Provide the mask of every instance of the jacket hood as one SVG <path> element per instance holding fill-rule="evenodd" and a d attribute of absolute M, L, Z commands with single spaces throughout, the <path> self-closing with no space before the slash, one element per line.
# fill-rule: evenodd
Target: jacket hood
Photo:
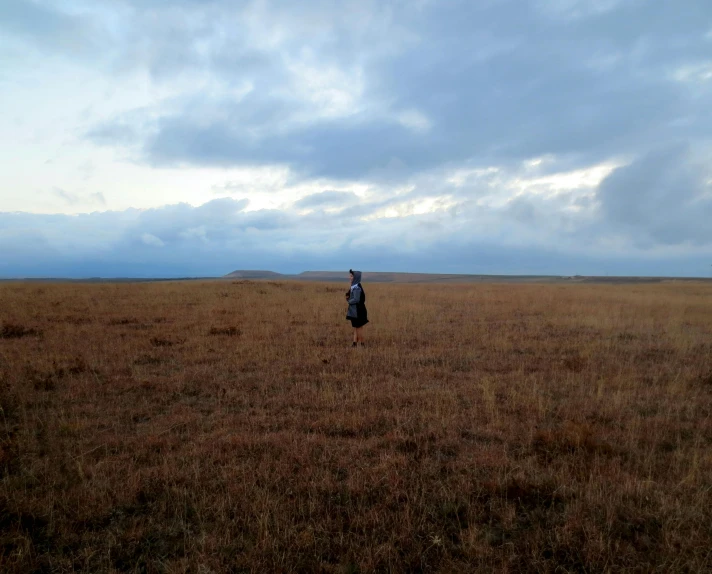
<path fill-rule="evenodd" d="M 351 284 L 352 286 L 357 284 L 361 282 L 362 273 L 359 271 L 349 270 L 351 271 L 349 272 L 353 274 L 353 280 L 352 278 Z"/>

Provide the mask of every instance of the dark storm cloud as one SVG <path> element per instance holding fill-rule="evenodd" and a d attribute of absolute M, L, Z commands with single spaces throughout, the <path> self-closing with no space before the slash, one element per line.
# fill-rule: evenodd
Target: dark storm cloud
<path fill-rule="evenodd" d="M 0 249 L 5 254 L 0 263 L 0 277 L 40 277 L 55 276 L 78 277 L 159 277 L 218 276 L 240 268 L 269 268 L 290 274 L 311 269 L 347 269 L 355 265 L 370 270 L 456 273 L 511 274 L 656 274 L 701 275 L 708 271 L 704 258 L 698 255 L 679 257 L 647 255 L 640 252 L 621 252 L 612 257 L 595 252 L 573 252 L 536 244 L 503 245 L 498 238 L 484 238 L 461 232 L 428 239 L 424 237 L 437 221 L 431 217 L 381 220 L 369 227 L 355 220 L 352 227 L 343 227 L 339 216 L 299 217 L 274 210 L 244 212 L 245 200 L 219 199 L 197 208 L 181 204 L 151 210 L 95 213 L 75 216 L 0 213 Z M 498 226 L 510 229 L 521 214 L 516 208 L 513 214 L 499 213 Z M 542 222 L 535 218 L 524 225 L 536 227 Z M 459 223 L 451 218 L 446 223 L 452 227 Z"/>
<path fill-rule="evenodd" d="M 646 2 L 632 0 L 608 3 L 596 11 L 584 2 L 528 2 L 513 0 L 482 3 L 450 1 L 427 4 L 419 11 L 397 1 L 349 12 L 332 2 L 300 3 L 299 10 L 284 2 L 236 5 L 226 1 L 132 2 L 133 15 L 113 37 L 115 45 L 105 48 L 129 66 L 144 67 L 160 78 L 174 78 L 205 70 L 227 86 L 250 82 L 252 91 L 240 99 L 198 93 L 181 95 L 168 109 L 156 108 L 95 127 L 88 135 L 93 141 L 115 146 L 134 141 L 142 150 L 142 160 L 155 164 L 236 165 L 283 163 L 305 175 L 351 178 L 375 176 L 395 160 L 406 174 L 475 157 L 484 164 L 549 154 L 578 154 L 582 163 L 591 163 L 691 131 L 703 135 L 712 127 L 704 102 L 694 98 L 688 86 L 671 78 L 677 68 L 709 61 L 712 5 L 702 0 Z M 304 62 L 313 67 L 333 66 L 347 74 L 357 65 L 365 78 L 354 113 L 324 117 L 319 114 L 322 104 L 296 96 L 287 59 L 310 53 Z M 43 36 L 89 36 L 92 21 L 30 2 L 19 8 L 5 8 L 9 30 Z M 225 34 L 223 19 L 233 16 L 235 25 L 254 35 L 274 33 L 283 40 L 274 47 L 249 45 L 248 34 Z M 406 111 L 418 111 L 428 124 L 420 129 L 396 118 Z M 392 34 L 394 49 L 368 31 L 369 24 L 382 34 Z M 373 24 L 374 15 L 386 24 Z"/>
<path fill-rule="evenodd" d="M 642 242 L 655 244 L 672 245 L 690 242 L 700 245 L 712 245 L 712 169 L 693 158 L 688 145 L 679 145 L 654 151 L 627 166 L 616 169 L 600 184 L 597 195 L 603 219 L 615 229 L 620 229 Z"/>
<path fill-rule="evenodd" d="M 688 84 L 672 79 L 676 69 L 709 60 L 710 42 L 706 35 L 712 25 L 712 5 L 702 1 L 648 3 L 636 1 L 610 3 L 610 10 L 585 11 L 585 3 L 509 1 L 484 3 L 436 2 L 405 16 L 403 4 L 390 4 L 392 30 L 410 32 L 400 50 L 374 49 L 360 31 L 358 17 L 353 22 L 353 30 L 346 30 L 333 3 L 304 5 L 305 18 L 281 3 L 272 4 L 276 22 L 307 26 L 310 17 L 324 26 L 321 35 L 293 34 L 283 48 L 312 53 L 308 63 L 317 67 L 331 65 L 347 70 L 357 61 L 364 75 L 362 93 L 355 95 L 354 113 L 321 116 L 319 104 L 294 95 L 284 52 L 250 49 L 233 41 L 215 42 L 207 57 L 194 48 L 199 39 L 209 43 L 219 31 L 209 24 L 176 27 L 165 44 L 158 24 L 156 39 L 146 54 L 147 66 L 182 67 L 183 73 L 197 61 L 227 84 L 251 81 L 253 91 L 238 99 L 192 94 L 172 103 L 172 110 L 150 109 L 134 138 L 144 161 L 159 165 L 222 165 L 287 164 L 300 174 L 341 178 L 372 178 L 396 163 L 402 175 L 474 158 L 483 165 L 549 154 L 576 156 L 583 165 L 646 148 L 651 141 L 708 133 L 712 126 L 704 100 L 696 97 Z M 188 14 L 214 15 L 228 9 L 221 2 L 201 3 L 181 2 L 172 19 L 183 22 Z M 109 145 L 125 143 L 130 128 L 120 122 L 97 127 L 90 136 Z M 417 111 L 425 124 L 408 124 L 407 112 Z M 171 49 L 172 42 L 180 43 L 180 50 Z"/>

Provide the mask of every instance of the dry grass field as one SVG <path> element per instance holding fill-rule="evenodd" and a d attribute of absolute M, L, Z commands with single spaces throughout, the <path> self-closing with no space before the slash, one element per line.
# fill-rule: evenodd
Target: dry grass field
<path fill-rule="evenodd" d="M 342 284 L 226 281 L 131 284 L 0 283 L 0 572 L 37 572 L 703 572 L 712 570 L 712 285 L 702 283 L 642 285 L 370 285 L 365 279 L 370 319 L 367 349 L 351 349 Z"/>

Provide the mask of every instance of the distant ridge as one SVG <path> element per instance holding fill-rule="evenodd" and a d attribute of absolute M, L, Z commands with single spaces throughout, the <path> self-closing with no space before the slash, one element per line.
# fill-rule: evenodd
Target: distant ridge
<path fill-rule="evenodd" d="M 558 279 L 557 277 L 537 276 L 493 276 L 481 275 L 447 274 L 411 273 L 401 272 L 371 272 L 363 271 L 363 282 L 386 283 L 430 283 L 496 281 L 549 281 Z M 346 281 L 348 276 L 347 272 L 315 271 L 307 271 L 291 277 L 298 280 L 321 281 Z"/>
<path fill-rule="evenodd" d="M 225 276 L 225 278 L 261 279 L 274 279 L 287 278 L 288 276 L 276 272 L 264 270 L 236 270 Z"/>
<path fill-rule="evenodd" d="M 363 282 L 382 283 L 493 283 L 606 283 L 610 284 L 623 283 L 651 283 L 685 281 L 711 281 L 706 278 L 657 277 L 588 276 L 522 275 L 478 275 L 456 274 L 438 274 L 391 272 L 371 272 L 363 271 Z M 293 280 L 331 282 L 346 282 L 348 277 L 348 272 L 340 271 L 307 271 L 297 274 L 282 274 L 270 271 L 248 270 L 237 270 L 223 277 L 227 279 L 275 280 Z"/>
<path fill-rule="evenodd" d="M 698 277 L 586 276 L 520 275 L 487 275 L 441 274 L 387 272 L 373 272 L 363 271 L 363 281 L 370 283 L 431 283 L 435 284 L 448 283 L 546 283 L 569 284 L 628 284 L 698 282 L 712 283 L 712 278 Z M 41 277 L 0 278 L 0 283 L 10 282 L 73 283 L 147 283 L 151 282 L 208 281 L 240 280 L 303 281 L 342 283 L 348 280 L 348 272 L 338 271 L 308 271 L 297 274 L 285 274 L 264 270 L 237 270 L 224 276 L 148 277 L 91 277 L 87 278 Z"/>

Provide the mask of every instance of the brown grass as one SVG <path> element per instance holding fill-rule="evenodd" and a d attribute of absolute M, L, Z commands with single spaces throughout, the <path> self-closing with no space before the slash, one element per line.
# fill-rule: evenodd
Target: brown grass
<path fill-rule="evenodd" d="M 341 286 L 303 283 L 179 282 L 155 284 L 0 284 L 0 474 L 0 572 L 620 572 L 700 572 L 712 569 L 712 287 L 699 284 L 626 286 L 536 285 L 367 285 L 370 318 L 368 348 L 351 350 Z"/>

